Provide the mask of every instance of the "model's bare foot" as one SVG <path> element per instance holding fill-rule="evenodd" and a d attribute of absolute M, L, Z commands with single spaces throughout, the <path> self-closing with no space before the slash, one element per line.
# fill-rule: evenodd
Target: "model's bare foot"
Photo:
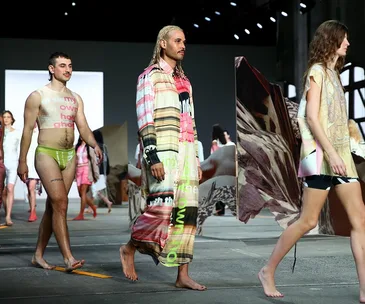
<path fill-rule="evenodd" d="M 55 266 L 51 265 L 48 264 L 42 257 L 38 257 L 35 255 L 34 255 L 31 262 L 34 266 L 49 270 L 51 270 L 55 268 Z"/>
<path fill-rule="evenodd" d="M 8 226 L 12 226 L 13 224 L 13 223 L 10 217 L 6 217 L 5 221 L 5 225 Z"/>
<path fill-rule="evenodd" d="M 112 201 L 111 203 L 110 201 L 106 203 L 108 207 L 108 213 L 110 213 L 112 208 Z"/>
<path fill-rule="evenodd" d="M 73 258 L 65 262 L 66 266 L 65 268 L 66 272 L 72 272 L 72 271 L 80 268 L 84 265 L 85 261 L 83 260 L 76 260 Z"/>
<path fill-rule="evenodd" d="M 78 216 L 73 219 L 74 220 L 85 220 L 85 219 L 83 214 L 79 214 Z"/>
<path fill-rule="evenodd" d="M 279 292 L 276 288 L 274 278 L 274 276 L 266 271 L 265 267 L 261 269 L 258 275 L 258 277 L 263 287 L 265 295 L 268 297 L 276 298 L 280 298 L 283 297 L 283 294 Z"/>
<path fill-rule="evenodd" d="M 360 288 L 360 293 L 359 302 L 361 303 L 365 303 L 365 289 L 363 292 Z"/>
<path fill-rule="evenodd" d="M 201 285 L 196 282 L 188 276 L 186 276 L 178 278 L 175 284 L 176 287 L 179 288 L 185 288 L 199 291 L 203 291 L 207 290 L 207 287 L 203 285 Z"/>
<path fill-rule="evenodd" d="M 122 266 L 123 271 L 125 275 L 125 277 L 133 281 L 137 281 L 139 279 L 135 270 L 134 259 L 134 251 L 130 249 L 128 245 L 122 245 L 120 248 L 120 258 Z"/>

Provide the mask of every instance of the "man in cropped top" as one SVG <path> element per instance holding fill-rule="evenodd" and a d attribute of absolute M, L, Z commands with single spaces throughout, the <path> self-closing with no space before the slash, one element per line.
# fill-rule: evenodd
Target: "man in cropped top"
<path fill-rule="evenodd" d="M 28 172 L 27 161 L 27 156 L 31 141 L 35 121 L 39 127 L 38 144 L 35 154 L 35 167 L 47 194 L 46 208 L 39 229 L 38 240 L 35 253 L 32 259 L 32 264 L 45 269 L 55 268 L 44 260 L 44 251 L 53 232 L 64 259 L 66 272 L 70 272 L 83 266 L 84 260 L 75 259 L 71 251 L 66 218 L 68 206 L 68 194 L 75 176 L 76 162 L 74 144 L 74 125 L 76 125 L 81 136 L 89 146 L 94 148 L 96 154 L 100 162 L 102 158 L 102 153 L 96 142 L 93 134 L 88 125 L 84 112 L 84 104 L 81 97 L 67 88 L 66 85 L 72 74 L 72 65 L 71 58 L 66 54 L 58 52 L 50 55 L 48 68 L 51 82 L 30 94 L 25 102 L 24 117 L 24 127 L 21 142 L 18 170 L 18 175 L 24 183 L 27 179 Z"/>

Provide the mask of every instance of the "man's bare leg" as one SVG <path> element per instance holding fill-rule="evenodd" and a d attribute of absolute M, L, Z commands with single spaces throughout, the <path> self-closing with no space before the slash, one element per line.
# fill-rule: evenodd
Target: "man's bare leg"
<path fill-rule="evenodd" d="M 123 271 L 125 275 L 125 277 L 133 281 L 134 281 L 138 280 L 138 276 L 135 270 L 134 258 L 136 249 L 136 248 L 130 240 L 126 245 L 122 245 L 120 248 L 120 258 L 122 266 Z"/>
<path fill-rule="evenodd" d="M 50 214 L 52 231 L 54 232 L 57 243 L 63 256 L 66 267 L 66 271 L 70 272 L 75 269 L 82 267 L 84 263 L 84 260 L 76 260 L 71 253 L 70 243 L 66 217 L 68 206 L 68 194 L 75 176 L 76 158 L 69 162 L 68 166 L 61 172 L 57 163 L 53 158 L 45 154 L 40 153 L 36 155 L 36 169 L 48 196 L 52 212 Z M 48 228 L 48 229 L 45 233 L 44 241 L 48 235 L 49 231 L 48 221 L 47 212 L 45 223 L 41 228 Z M 43 246 L 37 247 L 36 252 L 43 253 L 42 251 L 42 247 L 48 245 L 39 241 Z M 48 244 L 49 237 L 47 241 Z"/>
<path fill-rule="evenodd" d="M 56 267 L 53 265 L 49 265 L 43 258 L 45 250 L 53 231 L 52 228 L 52 209 L 51 202 L 49 197 L 47 197 L 45 211 L 43 215 L 42 220 L 39 227 L 39 231 L 37 244 L 35 253 L 32 259 L 32 264 L 39 267 L 46 269 L 52 269 Z"/>
<path fill-rule="evenodd" d="M 188 271 L 189 263 L 181 265 L 178 268 L 178 272 L 177 279 L 175 285 L 176 287 L 180 288 L 184 288 L 201 291 L 205 291 L 207 288 L 206 286 L 202 285 L 199 284 L 189 277 Z"/>

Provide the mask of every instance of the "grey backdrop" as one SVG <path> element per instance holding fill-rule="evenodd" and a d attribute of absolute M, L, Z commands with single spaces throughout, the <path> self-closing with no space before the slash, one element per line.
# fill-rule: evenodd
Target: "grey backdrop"
<path fill-rule="evenodd" d="M 148 64 L 152 55 L 154 44 L 149 44 L 110 42 L 93 42 L 11 39 L 0 39 L 0 107 L 4 110 L 5 82 L 5 69 L 21 69 L 38 70 L 47 69 L 48 56 L 55 51 L 63 51 L 72 56 L 74 71 L 104 71 L 104 117 L 105 125 L 128 122 L 128 144 L 129 160 L 134 164 L 134 155 L 137 142 L 136 134 L 137 132 L 135 108 L 136 82 L 138 76 Z M 234 59 L 237 56 L 244 56 L 271 81 L 275 81 L 276 53 L 275 47 L 220 46 L 212 45 L 188 45 L 184 65 L 184 69 L 192 83 L 198 133 L 204 147 L 205 157 L 207 157 L 210 150 L 211 136 L 211 128 L 213 124 L 220 123 L 231 132 L 233 138 L 236 138 L 235 99 Z M 93 106 L 84 99 L 86 107 Z M 45 79 L 45 84 L 49 81 Z"/>

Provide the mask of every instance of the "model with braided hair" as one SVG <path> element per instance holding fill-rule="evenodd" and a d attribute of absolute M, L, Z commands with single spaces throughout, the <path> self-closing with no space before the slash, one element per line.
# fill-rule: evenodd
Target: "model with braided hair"
<path fill-rule="evenodd" d="M 143 157 L 141 167 L 141 191 L 147 205 L 143 214 L 138 217 L 132 227 L 131 240 L 120 248 L 120 256 L 123 270 L 126 277 L 135 282 L 138 278 L 134 263 L 135 250 L 145 254 L 149 254 L 154 260 L 156 264 L 160 263 L 168 267 L 178 267 L 178 273 L 175 286 L 202 291 L 207 288 L 191 279 L 188 273 L 188 267 L 193 258 L 193 250 L 196 231 L 199 181 L 202 175 L 198 155 L 198 140 L 195 122 L 191 85 L 182 68 L 181 62 L 184 58 L 186 47 L 185 35 L 182 29 L 172 24 L 161 29 L 158 35 L 152 59 L 149 66 L 138 78 L 136 104 L 138 128 L 143 148 Z"/>

